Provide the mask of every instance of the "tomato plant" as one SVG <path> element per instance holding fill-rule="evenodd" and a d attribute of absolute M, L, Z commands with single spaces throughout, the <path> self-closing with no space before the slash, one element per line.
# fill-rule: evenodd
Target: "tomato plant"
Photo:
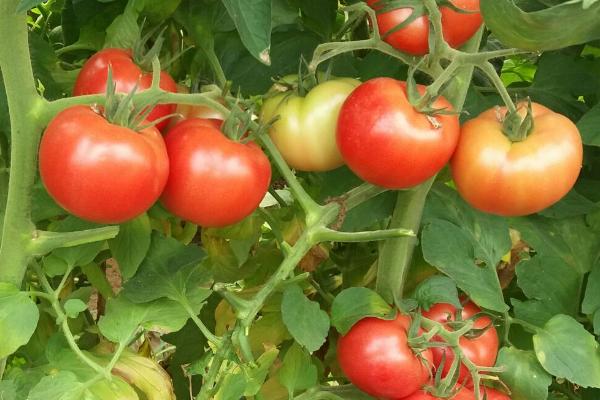
<path fill-rule="evenodd" d="M 423 55 L 429 53 L 429 28 L 430 24 L 428 16 L 424 14 L 418 15 L 414 5 L 410 6 L 397 8 L 393 5 L 388 5 L 385 0 L 366 0 L 369 5 L 378 11 L 377 20 L 380 33 L 386 42 L 401 51 L 415 55 Z M 475 34 L 482 24 L 482 19 L 479 7 L 479 0 L 450 0 L 450 4 L 457 9 L 447 6 L 440 8 L 443 37 L 449 45 L 456 48 L 462 45 Z M 386 7 L 395 7 L 388 11 Z"/>
<path fill-rule="evenodd" d="M 220 227 L 238 222 L 255 210 L 264 196 L 270 183 L 271 171 L 268 159 L 257 145 L 251 142 L 246 144 L 234 142 L 225 137 L 212 121 L 191 118 L 178 124 L 166 135 L 165 139 L 170 165 L 170 174 L 161 199 L 166 208 L 180 217 L 205 227 Z"/>
<path fill-rule="evenodd" d="M 383 187 L 399 189 L 411 187 L 423 182 L 434 175 L 447 163 L 455 149 L 459 132 L 458 119 L 456 115 L 441 114 L 434 117 L 430 117 L 416 110 L 408 100 L 406 84 L 387 78 L 377 78 L 364 83 L 354 90 L 342 106 L 338 122 L 337 141 L 344 160 L 353 171 L 364 180 Z M 451 105 L 441 97 L 433 103 L 433 107 L 441 109 L 451 109 Z M 422 93 L 424 88 L 420 87 Z"/>
<path fill-rule="evenodd" d="M 112 124 L 89 107 L 75 106 L 63 111 L 52 120 L 43 134 L 39 152 L 39 165 L 42 182 L 52 197 L 69 212 L 81 218 L 98 223 L 120 223 L 133 218 L 146 211 L 158 198 L 166 184 L 169 171 L 169 165 L 165 144 L 159 132 L 153 127 L 147 128 L 138 133 L 128 128 Z"/>
<path fill-rule="evenodd" d="M 111 70 L 112 78 L 118 92 L 129 93 L 135 88 L 139 90 L 149 89 L 152 82 L 152 74 L 141 69 L 135 62 L 131 51 L 117 48 L 108 48 L 99 51 L 87 60 L 78 75 L 73 90 L 73 95 L 77 96 L 91 94 L 104 93 L 106 89 L 109 67 Z M 175 112 L 175 105 L 169 104 L 161 104 L 154 107 L 147 117 L 150 122 L 167 116 Z M 166 91 L 175 92 L 177 88 L 174 79 L 166 72 L 161 70 L 160 75 L 159 86 Z M 157 128 L 162 129 L 170 122 L 166 118 L 157 124 Z"/>
<path fill-rule="evenodd" d="M 320 83 L 309 91 L 305 97 L 301 97 L 293 93 L 285 92 L 274 95 L 265 101 L 261 110 L 261 118 L 264 122 L 275 121 L 270 129 L 269 133 L 287 163 L 292 167 L 301 171 L 326 171 L 339 167 L 344 163 L 336 144 L 336 134 L 337 122 L 340 108 L 348 96 L 360 82 L 352 79 L 337 79 Z"/>
<path fill-rule="evenodd" d="M 2 0 L 0 8 L 0 399 L 41 400 L 90 399 L 299 400 L 441 399 L 466 400 L 590 400 L 600 398 L 600 263 L 600 142 L 598 134 L 600 115 L 599 30 L 600 1 L 430 0 L 357 1 L 269 0 L 76 1 Z M 107 87 L 109 65 L 115 88 Z"/>
<path fill-rule="evenodd" d="M 459 145 L 452 161 L 453 177 L 462 196 L 473 206 L 483 211 L 506 216 L 517 216 L 531 214 L 542 210 L 557 202 L 571 190 L 577 179 L 582 165 L 583 151 L 580 134 L 576 127 L 569 119 L 536 103 L 532 104 L 533 130 L 523 141 L 513 142 L 502 133 L 502 124 L 498 119 L 504 110 L 492 109 L 467 122 L 462 129 Z"/>
<path fill-rule="evenodd" d="M 410 323 L 410 317 L 400 314 L 393 320 L 385 320 L 374 318 L 367 318 L 356 323 L 348 333 L 339 339 L 337 351 L 340 365 L 345 374 L 358 388 L 375 397 L 385 399 L 398 399 L 407 396 L 421 388 L 429 379 L 431 373 L 429 369 L 432 362 L 432 356 L 430 350 L 424 350 L 417 355 L 408 345 L 408 327 Z"/>

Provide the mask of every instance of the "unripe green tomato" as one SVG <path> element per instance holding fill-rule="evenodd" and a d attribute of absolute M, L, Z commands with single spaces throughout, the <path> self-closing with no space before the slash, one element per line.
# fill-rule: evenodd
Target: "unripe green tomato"
<path fill-rule="evenodd" d="M 341 78 L 323 82 L 311 89 L 304 98 L 291 91 L 278 94 L 265 100 L 260 115 L 260 122 L 266 123 L 279 116 L 275 123 L 270 127 L 269 134 L 285 160 L 292 168 L 302 171 L 327 171 L 340 167 L 344 163 L 336 143 L 336 135 L 337 121 L 340 108 L 348 96 L 361 82 L 350 78 Z"/>

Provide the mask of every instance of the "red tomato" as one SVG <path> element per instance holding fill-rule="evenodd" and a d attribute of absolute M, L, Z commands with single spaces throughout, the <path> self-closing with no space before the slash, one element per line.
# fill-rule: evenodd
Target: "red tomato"
<path fill-rule="evenodd" d="M 337 350 L 337 354 L 340 365 L 344 373 L 353 384 L 366 393 L 380 399 L 400 399 L 413 393 L 429 381 L 432 356 L 429 349 L 423 351 L 420 356 L 427 361 L 422 361 L 407 344 L 407 331 L 410 324 L 410 317 L 400 314 L 396 319 L 390 321 L 370 317 L 362 319 L 352 327 L 348 333 L 339 339 Z"/>
<path fill-rule="evenodd" d="M 105 93 L 108 74 L 108 68 L 110 64 L 112 71 L 112 78 L 116 86 L 116 92 L 128 93 L 138 84 L 138 91 L 150 88 L 152 80 L 152 73 L 142 71 L 139 66 L 135 64 L 130 50 L 107 48 L 96 53 L 84 64 L 76 80 L 73 93 L 75 96 L 91 94 Z M 175 112 L 175 104 L 161 104 L 154 107 L 146 119 L 153 121 Z M 175 81 L 167 72 L 161 70 L 159 86 L 166 91 L 177 92 L 177 87 Z M 156 124 L 158 129 L 164 128 L 169 123 L 168 119 Z"/>
<path fill-rule="evenodd" d="M 144 212 L 157 200 L 165 185 L 168 175 L 169 167 L 166 149 L 162 137 L 156 128 L 152 127 L 143 130 L 139 133 L 127 128 L 112 124 L 88 107 L 82 106 L 74 106 L 59 113 L 49 124 L 42 138 L 39 151 L 39 162 L 41 179 L 50 194 L 61 206 L 74 215 L 87 220 L 100 223 L 122 223 Z"/>
<path fill-rule="evenodd" d="M 473 339 L 469 339 L 465 337 L 461 337 L 459 343 L 462 350 L 466 357 L 478 366 L 483 366 L 490 367 L 494 365 L 496 360 L 498 349 L 499 341 L 496 329 L 493 325 L 478 337 Z M 423 316 L 437 322 L 444 323 L 455 320 L 456 308 L 452 305 L 444 303 L 440 303 L 431 307 L 430 310 L 421 312 Z M 442 360 L 445 352 L 445 362 L 442 375 L 444 378 L 449 371 L 454 358 L 454 352 L 450 349 L 438 347 L 431 349 L 434 357 L 434 364 L 437 368 Z M 481 311 L 474 303 L 469 302 L 463 306 L 461 315 L 463 320 L 470 318 Z M 485 316 L 481 316 L 474 321 L 473 329 L 482 329 L 491 325 L 491 318 Z M 468 369 L 461 364 L 458 383 L 470 382 L 471 378 Z M 438 337 L 434 340 L 443 340 Z"/>
<path fill-rule="evenodd" d="M 179 217 L 205 227 L 220 227 L 236 223 L 252 213 L 256 209 L 267 192 L 271 176 L 271 168 L 267 157 L 257 145 L 252 142 L 245 144 L 230 140 L 209 121 L 192 118 L 179 123 L 166 135 L 165 140 L 170 162 L 170 175 L 161 199 L 166 208 Z"/>
<path fill-rule="evenodd" d="M 574 185 L 580 172 L 583 155 L 583 148 L 580 134 L 576 126 L 568 118 L 534 102 L 532 105 L 534 128 L 524 141 L 512 142 L 502 131 L 502 122 L 499 117 L 505 115 L 506 108 L 493 108 L 481 114 L 463 125 L 459 144 L 451 162 L 452 175 L 460 194 L 469 204 L 478 209 L 490 213 L 505 216 L 520 216 L 538 212 L 552 205 L 569 192 Z M 527 107 L 520 107 L 520 113 L 524 115 Z"/>
<path fill-rule="evenodd" d="M 378 13 L 377 20 L 380 34 L 385 41 L 398 50 L 414 55 L 423 55 L 429 53 L 429 21 L 428 16 L 424 15 L 417 18 L 403 28 L 387 34 L 412 15 L 412 8 L 400 8 L 388 12 Z M 471 13 L 459 13 L 447 7 L 441 7 L 443 36 L 450 46 L 455 48 L 459 47 L 474 35 L 482 24 L 482 17 L 479 11 L 479 0 L 450 0 L 458 8 L 473 12 Z M 384 0 L 367 0 L 368 4 L 376 10 L 380 9 Z"/>
<path fill-rule="evenodd" d="M 365 181 L 390 189 L 408 188 L 423 182 L 434 175 L 447 163 L 455 149 L 459 135 L 459 124 L 457 115 L 437 115 L 431 118 L 417 111 L 408 101 L 405 83 L 389 78 L 375 78 L 360 85 L 352 92 L 343 105 L 340 112 L 337 129 L 337 143 L 341 153 L 349 168 Z M 449 102 L 441 97 L 433 103 L 433 107 L 451 109 Z M 418 86 L 422 94 L 426 89 L 422 86 Z"/>

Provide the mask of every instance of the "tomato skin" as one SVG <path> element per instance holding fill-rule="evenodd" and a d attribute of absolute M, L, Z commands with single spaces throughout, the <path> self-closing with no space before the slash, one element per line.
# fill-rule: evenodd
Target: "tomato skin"
<path fill-rule="evenodd" d="M 47 127 L 41 141 L 39 151 L 39 163 L 41 179 L 49 193 L 64 209 L 85 220 L 101 223 L 120 223 L 131 219 L 147 210 L 157 200 L 165 185 L 169 170 L 166 148 L 162 137 L 156 128 L 152 127 L 145 129 L 138 133 L 130 129 L 112 124 L 88 107 L 82 106 L 75 106 L 66 109 L 58 114 Z"/>
<path fill-rule="evenodd" d="M 152 81 L 152 73 L 143 71 L 134 61 L 130 50 L 111 48 L 106 48 L 98 52 L 88 59 L 82 68 L 76 80 L 73 92 L 74 96 L 105 93 L 107 81 L 109 64 L 111 66 L 113 83 L 115 83 L 117 92 L 128 93 L 138 84 L 138 91 L 150 88 Z M 148 116 L 148 121 L 153 121 L 175 112 L 175 104 L 161 104 L 155 106 Z M 167 72 L 161 70 L 159 87 L 170 92 L 177 92 L 177 87 L 175 81 Z M 158 129 L 162 129 L 168 125 L 168 119 L 156 124 Z"/>
<path fill-rule="evenodd" d="M 463 125 L 459 144 L 451 162 L 452 175 L 461 196 L 473 207 L 486 212 L 503 216 L 522 216 L 538 212 L 550 206 L 561 199 L 574 186 L 582 166 L 583 150 L 581 137 L 577 128 L 568 118 L 556 113 L 541 105 L 533 103 L 534 129 L 524 141 L 512 143 L 502 132 L 502 124 L 498 119 L 498 115 L 505 115 L 505 108 L 488 110 Z"/>
<path fill-rule="evenodd" d="M 436 115 L 435 119 L 441 124 L 441 128 L 435 128 L 427 116 L 418 112 L 408 101 L 405 83 L 389 78 L 375 78 L 364 83 L 355 89 L 342 106 L 338 120 L 337 137 L 338 147 L 348 167 L 365 181 L 390 189 L 408 188 L 423 182 L 437 173 L 448 161 L 453 153 L 459 137 L 459 124 L 457 115 Z M 433 107 L 451 109 L 450 103 L 441 96 L 433 103 Z M 419 91 L 424 92 L 425 88 L 419 85 Z"/>
<path fill-rule="evenodd" d="M 454 396 L 450 398 L 446 398 L 446 400 L 475 400 L 474 392 L 464 387 L 458 391 Z M 420 390 L 401 400 L 430 400 L 441 399 L 433 395 L 422 390 Z"/>
<path fill-rule="evenodd" d="M 474 363 L 479 366 L 483 366 L 490 367 L 495 365 L 499 343 L 497 332 L 493 324 L 482 334 L 478 337 L 473 339 L 469 339 L 465 337 L 460 337 L 459 344 L 465 356 Z M 439 303 L 434 305 L 427 311 L 422 312 L 422 316 L 438 322 L 443 323 L 455 320 L 456 308 L 452 305 L 444 303 Z M 434 364 L 438 368 L 445 354 L 445 362 L 442 377 L 445 377 L 449 371 L 454 358 L 454 352 L 450 349 L 437 347 L 432 349 Z M 461 314 L 463 321 L 481 312 L 481 309 L 471 302 L 467 302 L 463 307 Z M 488 316 L 481 316 L 474 321 L 473 329 L 482 329 L 489 326 L 492 321 Z M 468 369 L 462 364 L 459 371 L 459 378 L 458 383 L 470 382 L 471 378 Z M 434 340 L 443 340 L 438 337 Z"/>
<path fill-rule="evenodd" d="M 386 400 L 394 400 L 403 398 L 415 392 L 428 382 L 430 375 L 429 367 L 423 364 L 407 344 L 407 331 L 410 324 L 410 317 L 399 314 L 395 320 L 384 320 L 370 317 L 362 319 L 353 326 L 348 333 L 339 339 L 337 350 L 338 361 L 344 373 L 354 385 L 371 396 Z M 420 354 L 431 365 L 432 355 L 428 348 Z"/>
<path fill-rule="evenodd" d="M 170 175 L 166 186 L 161 197 L 161 201 L 165 207 L 175 215 L 204 227 L 221 227 L 238 222 L 250 214 L 257 208 L 267 191 L 271 177 L 271 167 L 267 158 L 258 145 L 251 142 L 247 144 L 236 142 L 229 139 L 209 121 L 192 118 L 179 123 L 166 135 L 165 140 L 170 162 Z"/>
<path fill-rule="evenodd" d="M 285 160 L 291 167 L 301 171 L 328 171 L 341 166 L 344 162 L 336 144 L 336 126 L 340 108 L 350 93 L 361 83 L 357 80 L 347 78 L 325 81 L 312 88 L 305 97 L 289 92 L 280 93 L 269 98 L 264 102 L 260 116 L 261 122 L 266 123 L 278 116 L 280 117 L 271 127 L 269 134 Z"/>
<path fill-rule="evenodd" d="M 379 31 L 383 39 L 393 47 L 399 50 L 410 54 L 419 56 L 427 54 L 429 50 L 428 40 L 429 36 L 429 20 L 426 15 L 420 16 L 406 26 L 386 36 L 387 33 L 406 20 L 412 13 L 412 8 L 401 8 L 384 13 L 378 14 L 377 19 Z M 447 7 L 440 7 L 443 35 L 445 39 L 451 47 L 456 48 L 461 46 L 473 36 L 481 26 L 483 20 L 479 10 L 479 0 L 451 0 L 452 4 L 461 9 L 470 11 L 473 13 L 459 13 Z M 376 10 L 380 7 L 375 4 L 380 0 L 367 0 L 368 5 Z"/>

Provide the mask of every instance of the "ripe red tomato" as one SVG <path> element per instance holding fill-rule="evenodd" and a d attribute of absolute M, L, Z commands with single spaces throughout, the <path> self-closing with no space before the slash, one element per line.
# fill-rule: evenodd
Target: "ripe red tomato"
<path fill-rule="evenodd" d="M 178 123 L 184 120 L 192 118 L 206 119 L 218 121 L 224 120 L 226 118 L 220 112 L 207 106 L 201 105 L 176 104 L 175 115 L 169 119 L 168 129 L 170 129 Z M 189 88 L 183 85 L 177 84 L 177 93 L 190 93 Z M 216 127 L 220 129 L 220 126 Z"/>
<path fill-rule="evenodd" d="M 497 357 L 499 341 L 496 329 L 491 323 L 491 319 L 485 315 L 477 318 L 474 322 L 473 328 L 480 329 L 490 326 L 486 331 L 476 338 L 470 339 L 466 337 L 461 337 L 459 343 L 464 355 L 476 365 L 490 367 L 494 365 Z M 438 322 L 444 323 L 455 320 L 457 309 L 452 305 L 444 303 L 439 303 L 431 307 L 428 311 L 422 311 L 422 316 Z M 435 367 L 439 366 L 445 354 L 445 362 L 442 375 L 444 378 L 449 371 L 454 358 L 454 352 L 450 349 L 435 347 L 432 350 Z M 463 321 L 475 315 L 481 311 L 474 303 L 468 302 L 463 307 L 461 314 Z M 461 364 L 459 374 L 459 383 L 470 382 L 470 374 L 467 368 Z M 440 337 L 435 340 L 442 340 Z"/>
<path fill-rule="evenodd" d="M 236 223 L 252 213 L 256 209 L 267 192 L 271 176 L 271 167 L 267 158 L 258 145 L 251 142 L 246 144 L 232 141 L 213 125 L 217 122 L 193 118 L 179 123 L 166 135 L 165 140 L 170 162 L 170 175 L 162 195 L 161 200 L 165 207 L 179 217 L 205 227 L 220 227 Z"/>
<path fill-rule="evenodd" d="M 365 181 L 390 189 L 408 188 L 423 182 L 434 175 L 448 162 L 457 144 L 459 135 L 459 124 L 457 115 L 438 115 L 430 117 L 417 111 L 410 103 L 407 97 L 406 84 L 390 78 L 375 78 L 360 85 L 351 94 L 342 106 L 338 120 L 337 141 L 340 151 L 349 168 Z M 433 107 L 451 109 L 449 102 L 441 97 L 433 103 Z M 426 89 L 422 86 L 418 86 L 422 94 Z"/>
<path fill-rule="evenodd" d="M 429 349 L 423 351 L 420 355 L 426 361 L 422 361 L 407 344 L 407 331 L 410 324 L 410 316 L 400 315 L 394 320 L 384 320 L 370 317 L 362 319 L 352 327 L 348 333 L 339 339 L 337 350 L 338 361 L 344 373 L 353 384 L 366 393 L 380 399 L 399 399 L 409 395 L 421 388 L 430 378 L 430 369 L 432 357 Z"/>
<path fill-rule="evenodd" d="M 460 140 L 451 162 L 452 174 L 460 195 L 473 207 L 489 213 L 505 216 L 520 216 L 538 212 L 552 205 L 566 195 L 576 182 L 582 165 L 583 149 L 581 137 L 577 128 L 567 117 L 560 115 L 541 105 L 532 103 L 534 129 L 524 141 L 512 142 L 502 131 L 502 123 L 499 117 L 505 114 L 505 108 L 488 110 L 463 125 Z M 525 115 L 526 107 L 521 107 L 521 114 Z"/>
<path fill-rule="evenodd" d="M 49 124 L 42 138 L 39 151 L 39 164 L 41 178 L 50 195 L 64 208 L 71 213 L 81 218 L 98 223 L 122 223 L 144 212 L 157 200 L 167 181 L 169 166 L 166 148 L 162 137 L 156 128 L 152 127 L 143 130 L 139 133 L 127 128 L 112 124 L 88 107 L 82 106 L 74 106 L 59 113 Z"/>
<path fill-rule="evenodd" d="M 389 34 L 387 33 L 393 30 L 411 16 L 413 10 L 409 8 L 400 8 L 387 12 L 378 13 L 377 18 L 380 34 L 385 41 L 398 50 L 414 55 L 423 55 L 429 53 L 429 18 L 425 15 L 418 17 L 406 26 Z M 479 11 L 479 0 L 451 0 L 452 4 L 463 10 L 471 11 L 471 13 L 460 13 L 447 7 L 441 7 L 443 36 L 450 46 L 455 48 L 459 47 L 474 35 L 482 24 L 482 17 Z M 368 4 L 376 10 L 381 8 L 385 0 L 367 0 Z"/>
<path fill-rule="evenodd" d="M 153 73 L 144 71 L 134 62 L 131 50 L 111 48 L 106 48 L 93 55 L 83 66 L 76 80 L 73 92 L 75 96 L 91 94 L 105 93 L 107 81 L 109 64 L 112 70 L 112 78 L 116 86 L 116 92 L 129 93 L 138 83 L 138 90 L 148 89 L 151 85 Z M 147 117 L 148 121 L 153 121 L 173 113 L 175 109 L 175 104 L 161 104 L 156 106 Z M 175 81 L 167 72 L 161 70 L 159 86 L 166 91 L 177 92 L 177 87 Z M 164 128 L 169 123 L 168 119 L 156 124 L 158 129 Z"/>

